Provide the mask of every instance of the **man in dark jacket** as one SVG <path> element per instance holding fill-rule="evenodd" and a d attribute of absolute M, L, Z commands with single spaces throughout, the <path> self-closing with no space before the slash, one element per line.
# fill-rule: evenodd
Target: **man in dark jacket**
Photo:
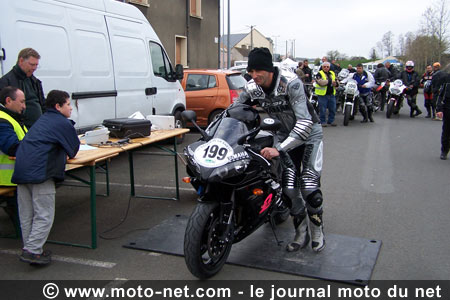
<path fill-rule="evenodd" d="M 389 79 L 392 80 L 396 79 L 398 76 L 398 71 L 396 67 L 389 62 L 385 62 L 385 66 L 388 71 L 390 72 L 391 76 Z"/>
<path fill-rule="evenodd" d="M 305 79 L 304 82 L 307 83 L 307 84 L 312 82 L 312 71 L 310 67 L 309 69 L 309 63 L 307 59 L 306 58 L 303 62 L 303 71 L 305 75 Z"/>
<path fill-rule="evenodd" d="M 38 67 L 40 56 L 38 52 L 31 48 L 25 48 L 19 52 L 18 57 L 17 64 L 13 67 L 11 71 L 4 75 L 0 80 L 0 90 L 7 86 L 17 87 L 23 91 L 25 95 L 27 108 L 24 115 L 24 123 L 29 129 L 42 114 L 45 100 L 42 85 L 40 80 L 36 78 L 33 74 Z"/>
<path fill-rule="evenodd" d="M 435 62 L 433 65 L 433 75 L 431 83 L 431 91 L 433 95 L 433 101 L 436 106 L 436 102 L 437 104 L 440 89 L 442 85 L 443 85 L 447 75 L 445 72 L 441 71 L 441 66 L 439 62 Z M 440 119 L 442 118 L 438 117 L 434 120 L 442 120 Z"/>
<path fill-rule="evenodd" d="M 68 119 L 71 115 L 70 96 L 64 91 L 53 90 L 48 95 L 46 102 L 47 111 L 33 126 L 22 141 L 16 153 L 16 162 L 12 182 L 18 184 L 18 204 L 24 248 L 19 260 L 33 264 L 48 264 L 51 260 L 51 253 L 42 249 L 47 239 L 53 223 L 55 206 L 55 182 L 63 181 L 67 156 L 72 159 L 78 151 L 80 143 L 74 127 L 74 122 Z"/>
<path fill-rule="evenodd" d="M 441 153 L 440 157 L 442 160 L 446 160 L 450 149 L 450 74 L 443 74 L 447 75 L 442 79 L 442 87 L 439 94 L 437 105 L 436 109 L 437 111 L 436 115 L 443 120 L 442 132 L 441 139 Z"/>
<path fill-rule="evenodd" d="M 414 71 L 414 61 L 407 61 L 405 65 L 405 70 L 400 73 L 399 78 L 403 83 L 406 87 L 405 91 L 407 102 L 410 107 L 410 117 L 413 118 L 421 114 L 422 112 L 418 107 L 416 103 L 416 98 L 418 93 L 418 89 L 420 84 L 420 77 L 417 72 Z"/>
<path fill-rule="evenodd" d="M 391 78 L 391 74 L 389 70 L 381 63 L 379 63 L 376 70 L 374 74 L 375 84 L 379 86 L 380 85 L 384 82 L 385 82 Z M 380 91 L 379 89 L 380 97 L 381 95 L 379 106 L 380 104 L 380 111 L 384 111 L 385 101 L 386 103 L 386 97 L 387 85 L 385 85 Z"/>

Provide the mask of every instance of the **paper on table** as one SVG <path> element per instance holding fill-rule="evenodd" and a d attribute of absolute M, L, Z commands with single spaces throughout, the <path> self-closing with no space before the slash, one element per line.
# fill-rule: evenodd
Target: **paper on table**
<path fill-rule="evenodd" d="M 80 151 L 87 150 L 94 150 L 99 148 L 88 145 L 84 144 L 81 144 L 79 149 Z"/>

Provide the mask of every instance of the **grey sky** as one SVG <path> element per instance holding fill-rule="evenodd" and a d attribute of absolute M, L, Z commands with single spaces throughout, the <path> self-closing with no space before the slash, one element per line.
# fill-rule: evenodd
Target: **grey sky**
<path fill-rule="evenodd" d="M 391 31 L 394 35 L 394 49 L 398 47 L 397 37 L 410 31 L 416 33 L 420 27 L 423 12 L 434 2 L 430 0 L 374 0 L 370 1 L 358 0 L 347 0 L 343 1 L 327 0 L 316 1 L 312 0 L 230 0 L 231 5 L 231 34 L 249 32 L 249 26 L 254 25 L 256 29 L 264 35 L 272 38 L 276 43 L 276 51 L 285 55 L 286 40 L 290 41 L 295 39 L 295 53 L 297 57 L 307 57 L 312 58 L 324 56 L 328 50 L 336 50 L 349 56 L 360 56 L 369 57 L 370 50 L 382 39 L 384 33 Z M 225 10 L 227 0 L 221 0 L 225 2 Z"/>

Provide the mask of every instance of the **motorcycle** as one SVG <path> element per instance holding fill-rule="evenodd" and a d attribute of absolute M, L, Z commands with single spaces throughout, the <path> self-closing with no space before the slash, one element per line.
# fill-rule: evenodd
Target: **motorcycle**
<path fill-rule="evenodd" d="M 342 110 L 342 113 L 344 110 L 345 96 L 344 94 L 345 86 L 344 84 L 339 84 L 339 85 L 336 89 L 336 105 L 337 111 Z M 338 81 L 341 83 L 348 77 L 349 77 L 350 73 L 348 69 L 342 69 L 338 74 Z"/>
<path fill-rule="evenodd" d="M 306 92 L 305 92 L 308 98 L 308 101 L 311 103 L 315 110 L 317 114 L 320 114 L 318 102 L 318 97 L 316 93 L 315 92 L 315 88 L 313 84 L 310 84 L 306 85 L 305 83 Z"/>
<path fill-rule="evenodd" d="M 275 131 L 282 126 L 278 120 L 267 118 L 261 121 L 258 112 L 251 106 L 240 104 L 234 104 L 224 111 L 205 131 L 196 125 L 196 116 L 194 111 L 185 111 L 181 114 L 185 120 L 193 123 L 202 136 L 200 140 L 189 145 L 184 150 L 184 154 L 187 159 L 187 170 L 191 183 L 199 195 L 198 202 L 188 221 L 184 238 L 184 252 L 186 265 L 193 275 L 201 279 L 210 278 L 220 271 L 227 259 L 233 244 L 242 240 L 268 221 L 274 230 L 275 226 L 289 218 L 289 211 L 282 195 L 280 169 L 281 165 L 279 159 L 267 160 L 259 154 L 263 147 L 272 147 L 275 137 L 266 131 Z"/>
<path fill-rule="evenodd" d="M 400 110 L 403 105 L 404 92 L 406 88 L 406 87 L 400 79 L 396 79 L 393 83 L 391 83 L 389 87 L 387 108 L 386 113 L 386 118 L 390 119 L 392 114 L 398 114 Z"/>
<path fill-rule="evenodd" d="M 380 83 L 377 83 L 377 86 L 373 88 L 373 92 L 374 98 L 373 96 L 374 101 L 373 101 L 376 108 L 375 110 L 376 112 L 379 108 L 382 112 L 384 110 L 386 99 L 386 95 L 390 85 L 390 81 L 389 79 L 385 81 Z"/>
<path fill-rule="evenodd" d="M 344 103 L 343 112 L 344 116 L 343 123 L 344 126 L 348 126 L 349 121 L 354 119 L 354 115 L 355 116 L 357 111 L 358 101 L 359 92 L 357 82 L 353 79 L 348 79 L 345 85 L 344 92 Z"/>

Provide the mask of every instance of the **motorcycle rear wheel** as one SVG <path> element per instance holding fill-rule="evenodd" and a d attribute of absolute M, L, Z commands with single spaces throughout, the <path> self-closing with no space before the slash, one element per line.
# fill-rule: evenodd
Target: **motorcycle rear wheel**
<path fill-rule="evenodd" d="M 394 108 L 394 103 L 396 102 L 392 101 L 389 101 L 388 104 L 386 112 L 386 118 L 388 118 L 388 120 L 391 116 L 393 112 Z"/>
<path fill-rule="evenodd" d="M 220 208 L 219 203 L 198 203 L 188 221 L 185 233 L 184 242 L 184 252 L 186 265 L 192 274 L 200 279 L 206 279 L 211 277 L 218 273 L 225 263 L 229 255 L 232 245 L 231 233 L 233 232 L 232 227 L 228 232 L 228 241 L 223 240 L 222 236 L 220 220 Z"/>
<path fill-rule="evenodd" d="M 348 126 L 351 114 L 352 114 L 352 107 L 350 105 L 346 105 L 344 111 L 344 119 L 343 124 L 344 126 Z"/>

